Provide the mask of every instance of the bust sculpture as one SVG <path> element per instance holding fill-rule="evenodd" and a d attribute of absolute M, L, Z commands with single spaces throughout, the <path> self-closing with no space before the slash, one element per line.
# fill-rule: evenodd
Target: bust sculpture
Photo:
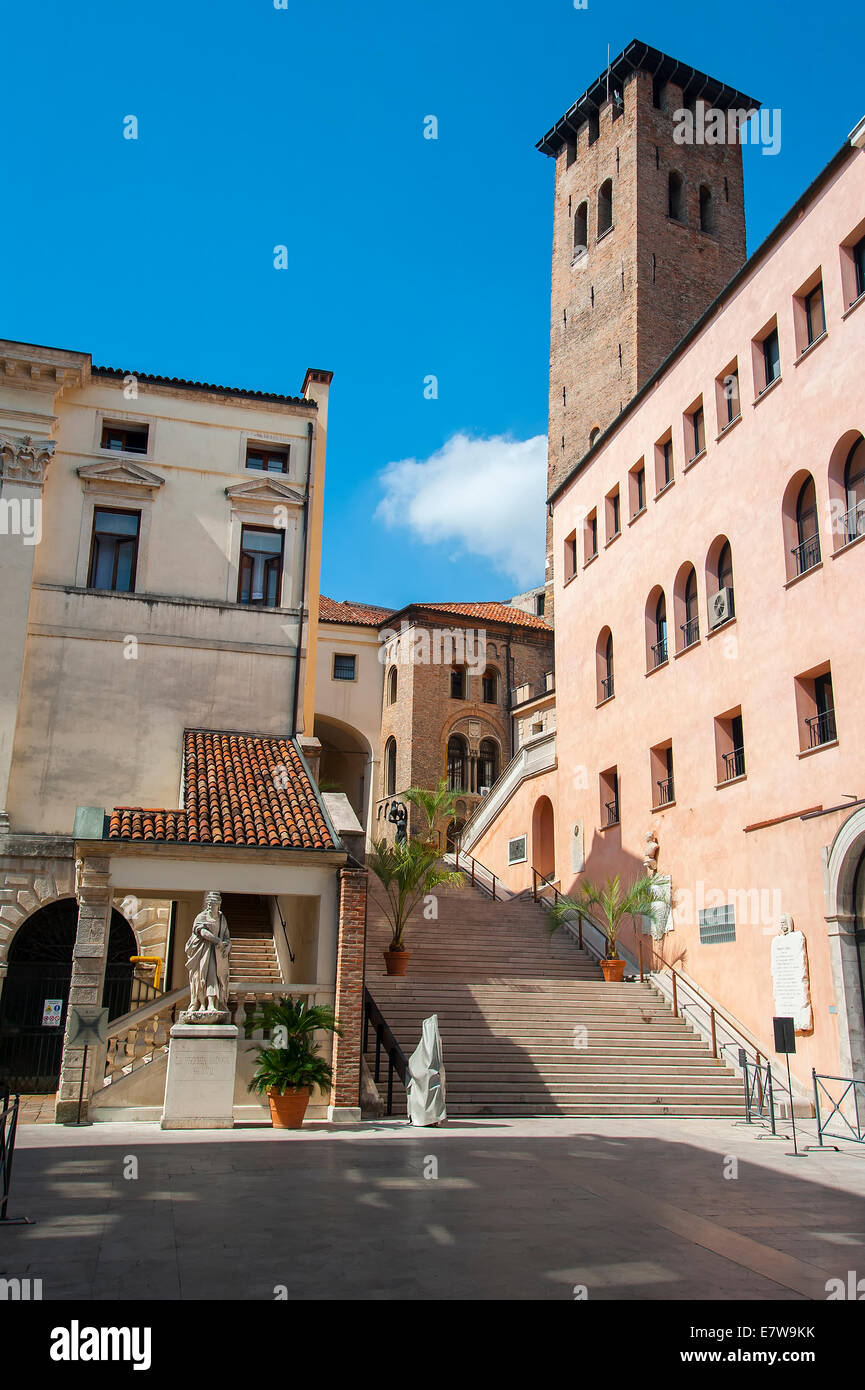
<path fill-rule="evenodd" d="M 221 911 L 221 894 L 209 891 L 205 897 L 204 909 L 195 918 L 190 936 L 185 945 L 186 962 L 190 985 L 189 1007 L 181 1016 L 181 1021 L 187 1023 L 216 1024 L 223 1023 L 228 1017 L 228 995 L 230 936 L 225 916 Z"/>

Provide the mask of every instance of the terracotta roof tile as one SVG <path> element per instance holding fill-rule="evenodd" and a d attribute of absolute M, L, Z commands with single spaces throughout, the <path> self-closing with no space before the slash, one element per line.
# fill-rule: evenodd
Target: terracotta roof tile
<path fill-rule="evenodd" d="M 551 627 L 542 617 L 501 602 L 488 602 L 470 603 L 456 602 L 454 603 L 413 603 L 411 607 L 427 610 L 432 610 L 456 616 L 463 616 L 533 628 L 544 631 L 552 631 Z"/>
<path fill-rule="evenodd" d="M 109 816 L 108 840 L 222 844 L 293 849 L 340 849 L 327 824 L 316 791 L 293 739 L 203 730 L 184 731 L 184 807 L 180 809 L 116 807 Z"/>
<path fill-rule="evenodd" d="M 396 610 L 389 608 L 350 601 L 338 602 L 321 594 L 319 605 L 319 620 L 326 622 L 338 622 L 375 627 L 381 626 Z"/>

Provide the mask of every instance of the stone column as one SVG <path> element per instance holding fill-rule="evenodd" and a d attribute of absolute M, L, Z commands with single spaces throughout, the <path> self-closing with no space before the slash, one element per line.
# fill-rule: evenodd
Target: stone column
<path fill-rule="evenodd" d="M 42 495 L 46 467 L 53 454 L 55 441 L 0 434 L 0 469 L 2 473 L 2 495 L 0 499 L 0 553 L 2 560 L 3 581 L 0 585 L 0 631 L 2 635 L 3 659 L 0 663 L 0 833 L 9 829 L 7 796 L 25 650 L 35 549 L 42 532 Z"/>
<path fill-rule="evenodd" d="M 858 944 L 855 939 L 856 919 L 852 912 L 837 911 L 831 916 L 827 916 L 829 951 L 837 1014 L 840 1074 L 849 1077 L 862 1076 L 865 1065 L 865 1030 L 859 974 Z"/>
<path fill-rule="evenodd" d="M 73 956 L 69 1001 L 69 1009 L 77 1005 L 102 1005 L 112 906 L 112 894 L 108 858 L 94 855 L 76 861 L 76 896 L 78 900 L 78 924 Z M 84 1049 L 69 1049 L 64 1041 L 60 1080 L 55 1116 L 56 1123 L 74 1122 L 77 1118 Z M 81 1118 L 86 1120 L 90 1096 L 100 1083 L 104 1065 L 104 1049 L 91 1047 L 88 1053 L 88 1074 L 85 1078 Z"/>
<path fill-rule="evenodd" d="M 359 1095 L 363 1021 L 364 960 L 368 876 L 365 870 L 344 868 L 339 871 L 339 901 L 335 1011 L 343 1036 L 334 1036 L 333 1055 L 333 1083 L 327 1119 L 335 1122 L 359 1123 L 361 1118 Z"/>

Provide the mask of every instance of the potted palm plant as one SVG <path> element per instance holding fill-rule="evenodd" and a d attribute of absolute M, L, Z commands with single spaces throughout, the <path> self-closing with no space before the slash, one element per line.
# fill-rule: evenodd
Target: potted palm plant
<path fill-rule="evenodd" d="M 302 1127 L 312 1088 L 328 1089 L 332 1080 L 332 1066 L 319 1052 L 320 1045 L 314 1036 L 317 1031 L 341 1034 L 331 1006 L 316 1006 L 287 996 L 277 1000 L 265 1001 L 246 1023 L 246 1037 L 255 1029 L 262 1029 L 270 1033 L 269 1041 L 257 1047 L 256 1069 L 248 1089 L 267 1096 L 274 1128 L 293 1129 Z"/>
<path fill-rule="evenodd" d="M 576 898 L 558 896 L 551 910 L 551 931 L 553 932 L 566 923 L 572 914 L 598 915 L 606 938 L 606 956 L 600 962 L 605 981 L 620 982 L 624 976 L 625 962 L 618 954 L 617 943 L 624 918 L 651 914 L 654 904 L 651 889 L 652 878 L 647 875 L 640 876 L 628 886 L 623 886 L 617 873 L 602 885 L 587 881 L 582 884 Z"/>
<path fill-rule="evenodd" d="M 367 866 L 378 879 L 384 891 L 383 907 L 391 930 L 391 942 L 384 954 L 387 974 L 405 976 L 410 955 L 403 942 L 404 931 L 420 901 L 437 887 L 461 882 L 461 874 L 441 867 L 437 848 L 418 840 L 409 840 L 400 845 L 390 845 L 383 839 L 374 843 L 367 859 Z"/>
<path fill-rule="evenodd" d="M 427 843 L 432 847 L 438 847 L 438 841 L 436 837 L 436 823 L 445 817 L 449 822 L 453 817 L 457 801 L 466 793 L 448 789 L 446 781 L 443 777 L 435 790 L 413 787 L 404 792 L 405 800 L 422 811 L 427 821 Z"/>

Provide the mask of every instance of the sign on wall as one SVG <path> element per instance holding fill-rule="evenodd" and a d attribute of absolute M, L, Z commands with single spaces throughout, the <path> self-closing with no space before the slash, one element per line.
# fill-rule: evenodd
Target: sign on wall
<path fill-rule="evenodd" d="M 43 1004 L 42 1027 L 59 1027 L 61 1022 L 63 1006 L 63 999 L 45 999 Z"/>
<path fill-rule="evenodd" d="M 571 873 L 578 873 L 583 872 L 585 868 L 584 833 L 584 825 L 582 820 L 574 822 L 571 839 Z"/>
<path fill-rule="evenodd" d="M 771 948 L 771 966 L 776 1016 L 791 1016 L 795 1022 L 795 1031 L 801 1033 L 810 1031 L 813 1026 L 806 941 L 804 934 L 798 931 L 786 931 L 773 938 Z"/>

